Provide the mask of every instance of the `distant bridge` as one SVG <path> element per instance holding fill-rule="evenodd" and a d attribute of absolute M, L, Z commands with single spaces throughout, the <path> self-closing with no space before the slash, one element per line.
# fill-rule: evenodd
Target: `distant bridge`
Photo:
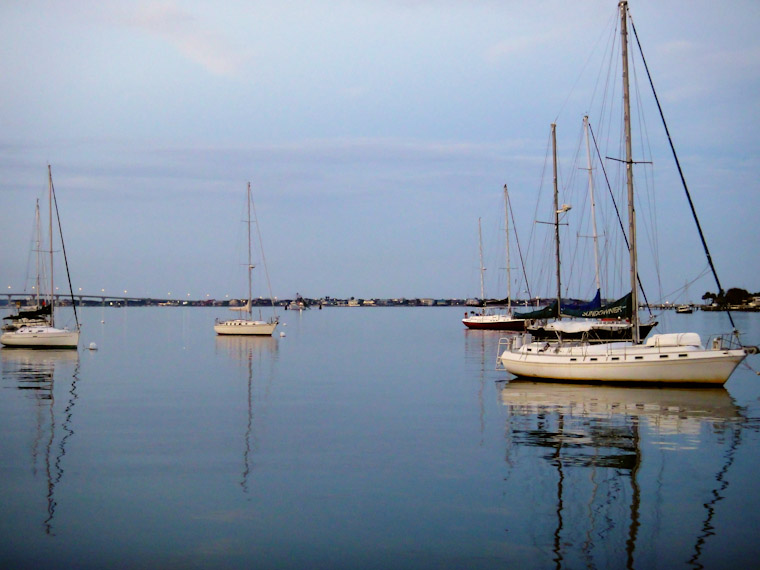
<path fill-rule="evenodd" d="M 108 295 L 93 295 L 81 293 L 69 294 L 58 293 L 53 296 L 56 301 L 63 303 L 70 302 L 73 296 L 76 303 L 81 305 L 88 304 L 106 304 L 116 302 L 120 304 L 141 304 L 150 305 L 164 303 L 168 303 L 181 305 L 186 303 L 196 305 L 211 302 L 210 300 L 199 300 L 168 298 L 159 298 L 130 296 Z M 7 305 L 14 305 L 18 302 L 28 301 L 34 298 L 34 295 L 29 293 L 20 293 L 8 292 L 0 294 L 0 298 L 7 298 Z M 41 297 L 44 298 L 49 298 L 48 294 Z"/>

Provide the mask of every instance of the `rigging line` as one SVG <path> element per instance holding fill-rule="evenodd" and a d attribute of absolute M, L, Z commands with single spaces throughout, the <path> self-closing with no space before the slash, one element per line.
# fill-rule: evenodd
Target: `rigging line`
<path fill-rule="evenodd" d="M 674 290 L 667 294 L 661 297 L 666 299 L 673 296 L 677 294 L 680 295 L 686 292 L 686 290 L 700 279 L 709 272 L 709 266 L 705 266 L 703 270 L 693 279 L 691 281 L 687 281 L 684 287 L 679 287 L 678 289 Z"/>
<path fill-rule="evenodd" d="M 589 121 L 589 128 L 599 160 L 602 171 L 609 191 L 612 199 L 613 204 L 621 229 L 622 234 L 627 248 L 629 249 L 630 245 L 628 239 L 617 204 L 616 204 L 604 163 L 602 159 L 593 129 Z M 641 292 L 650 315 L 651 317 L 652 313 L 651 308 L 645 291 L 638 272 L 637 271 L 636 278 Z"/>
<path fill-rule="evenodd" d="M 605 36 L 605 32 L 604 30 L 608 28 L 610 24 L 601 28 L 602 30 L 595 42 L 593 49 L 590 50 L 588 57 L 577 76 L 574 83 L 567 96 L 563 102 L 553 122 L 557 123 L 559 118 L 568 102 L 571 98 L 583 76 L 585 71 L 589 66 L 602 41 Z M 618 18 L 613 15 L 610 19 L 611 22 Z"/>
<path fill-rule="evenodd" d="M 539 209 L 542 205 L 542 192 L 544 188 L 546 175 L 550 158 L 551 148 L 551 136 L 548 136 L 545 148 L 545 157 L 536 199 L 533 217 L 534 222 L 531 226 L 527 250 L 531 258 L 534 276 L 534 283 L 541 283 L 545 291 L 546 271 L 545 261 L 536 261 L 536 259 L 545 260 L 554 256 L 548 250 L 550 244 L 544 239 L 543 249 L 539 252 L 538 238 L 536 230 Z"/>
<path fill-rule="evenodd" d="M 516 229 L 514 214 L 511 204 L 511 200 L 509 196 L 507 196 L 508 205 L 512 222 L 513 233 L 514 233 L 521 265 L 529 300 L 532 296 L 525 268 L 525 264 L 519 239 Z"/>
<path fill-rule="evenodd" d="M 53 201 L 55 206 L 55 210 L 59 231 L 66 270 L 70 293 L 77 329 L 80 327 L 77 314 L 76 305 L 73 293 L 73 289 L 71 283 L 69 269 L 63 236 L 56 196 L 52 179 L 52 174 L 50 177 L 51 192 L 53 197 Z"/>
<path fill-rule="evenodd" d="M 664 115 L 658 96 L 657 96 L 653 82 L 634 23 L 629 13 L 631 24 L 639 51 L 653 94 L 674 159 L 698 232 L 711 270 L 715 279 L 719 292 L 724 292 L 716 270 L 703 232 L 680 164 Z M 727 307 L 726 311 L 730 322 L 736 332 L 736 327 L 730 311 Z"/>
<path fill-rule="evenodd" d="M 265 256 L 259 223 L 256 210 L 255 201 L 254 203 L 252 199 L 252 207 L 254 215 L 254 220 L 256 225 L 256 229 L 264 267 L 268 288 L 270 294 L 270 298 L 275 318 L 277 317 L 276 308 L 272 292 L 271 283 Z"/>
<path fill-rule="evenodd" d="M 586 248 L 579 247 L 581 242 L 578 229 L 583 226 L 587 209 L 584 197 L 580 207 L 574 209 L 581 214 L 574 218 L 576 231 L 576 237 L 570 246 L 566 245 L 569 240 L 562 240 L 568 254 L 569 260 L 564 264 L 569 266 L 569 272 L 567 269 L 563 283 L 565 293 L 569 298 L 572 284 L 576 283 L 576 294 L 580 294 L 582 286 L 582 270 L 584 266 Z M 567 183 L 562 186 L 563 197 L 562 203 L 576 204 L 573 190 L 576 184 L 581 146 L 580 141 L 575 148 Z M 565 233 L 572 235 L 569 226 Z M 583 140 L 578 136 L 577 141 Z M 575 274 L 579 275 L 576 280 Z"/>
<path fill-rule="evenodd" d="M 26 270 L 23 288 L 23 292 L 27 293 L 27 285 L 30 280 L 30 270 L 33 254 L 35 254 L 35 262 L 37 257 L 39 254 L 39 248 L 37 244 L 38 240 L 39 230 L 38 214 L 39 210 L 39 199 L 37 199 L 35 214 L 35 222 L 32 227 L 32 234 L 30 238 L 30 247 L 28 252 Z"/>
<path fill-rule="evenodd" d="M 609 87 L 612 75 L 611 72 L 613 65 L 608 63 L 607 65 L 602 65 L 599 70 L 589 102 L 589 108 L 593 108 L 594 103 L 597 99 L 597 93 L 600 86 L 605 85 L 601 92 L 601 99 L 600 106 L 602 109 L 606 108 L 607 95 L 610 91 Z M 618 50 L 614 49 L 615 43 L 618 36 L 618 19 L 615 14 L 610 18 L 615 21 L 610 25 L 610 34 L 607 43 L 607 50 L 602 57 L 602 61 L 617 61 L 616 55 Z M 607 76 L 605 79 L 603 71 L 607 69 Z"/>
<path fill-rule="evenodd" d="M 662 290 L 659 241 L 657 221 L 657 206 L 658 202 L 655 198 L 654 185 L 654 177 L 650 175 L 649 169 L 643 168 L 644 186 L 648 200 L 646 204 L 650 213 L 647 219 L 647 223 L 643 225 L 653 254 L 653 263 L 655 267 L 657 278 L 657 291 L 661 295 Z M 642 135 L 639 139 L 641 155 L 651 159 L 652 153 L 646 119 L 642 106 L 642 99 L 638 77 L 636 62 L 632 61 L 631 66 L 633 70 L 633 83 L 636 93 L 636 110 L 640 131 Z"/>

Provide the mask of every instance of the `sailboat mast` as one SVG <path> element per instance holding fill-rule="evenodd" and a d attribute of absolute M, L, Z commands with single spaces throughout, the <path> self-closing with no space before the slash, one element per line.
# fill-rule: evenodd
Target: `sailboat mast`
<path fill-rule="evenodd" d="M 509 205 L 507 185 L 505 183 L 504 188 L 505 214 L 505 233 L 506 255 L 506 265 L 507 287 L 507 307 L 508 315 L 511 315 L 511 275 L 510 256 L 509 233 Z"/>
<path fill-rule="evenodd" d="M 49 227 L 50 251 L 49 250 L 50 259 L 50 326 L 54 327 L 54 284 L 53 255 L 53 204 L 52 175 L 51 166 L 48 164 L 49 182 Z"/>
<path fill-rule="evenodd" d="M 560 249 L 559 220 L 560 212 L 558 200 L 558 184 L 557 161 L 556 128 L 556 124 L 552 122 L 551 127 L 552 148 L 553 158 L 553 172 L 554 210 L 555 242 L 556 274 L 557 296 L 557 318 L 561 319 L 561 289 L 560 266 Z"/>
<path fill-rule="evenodd" d="M 625 132 L 626 172 L 628 203 L 629 231 L 630 275 L 632 312 L 631 319 L 634 344 L 640 342 L 638 322 L 638 300 L 636 224 L 634 200 L 633 165 L 630 108 L 628 53 L 627 11 L 627 1 L 623 0 L 619 4 L 621 23 L 621 39 L 624 118 Z"/>
<path fill-rule="evenodd" d="M 247 311 L 250 315 L 252 312 L 252 271 L 253 267 L 252 263 L 251 242 L 251 195 L 250 182 L 247 183 L 247 220 L 248 254 L 248 294 Z"/>
<path fill-rule="evenodd" d="M 485 268 L 483 264 L 483 259 L 482 236 L 481 223 L 481 219 L 479 216 L 478 221 L 479 247 L 480 259 L 480 279 L 481 299 L 485 306 L 484 278 L 484 274 Z"/>
<path fill-rule="evenodd" d="M 587 115 L 583 118 L 587 155 L 587 166 L 589 181 L 589 192 L 591 209 L 592 235 L 594 249 L 596 289 L 601 292 L 599 262 L 598 237 L 595 210 L 595 202 L 593 178 L 592 163 L 589 136 L 589 120 Z"/>

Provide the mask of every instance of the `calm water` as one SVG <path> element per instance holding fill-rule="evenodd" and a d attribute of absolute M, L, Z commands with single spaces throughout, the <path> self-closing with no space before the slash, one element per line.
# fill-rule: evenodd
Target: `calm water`
<path fill-rule="evenodd" d="M 225 310 L 198 308 L 84 308 L 82 346 L 95 342 L 100 350 L 58 353 L 3 349 L 0 412 L 0 568 L 599 568 L 748 567 L 760 557 L 760 487 L 760 376 L 742 366 L 722 389 L 631 389 L 507 382 L 507 373 L 494 370 L 498 333 L 464 331 L 459 308 L 338 308 L 283 314 L 285 338 L 216 338 L 211 325 Z M 667 320 L 698 331 L 725 331 L 724 316 L 711 313 L 665 316 Z M 760 314 L 735 315 L 748 343 L 760 344 Z M 751 356 L 747 363 L 760 370 L 760 356 Z"/>

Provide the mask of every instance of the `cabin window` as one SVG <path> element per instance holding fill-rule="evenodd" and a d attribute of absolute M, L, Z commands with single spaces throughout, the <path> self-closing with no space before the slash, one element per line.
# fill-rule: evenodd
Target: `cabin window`
<path fill-rule="evenodd" d="M 616 361 L 617 361 L 621 358 L 617 357 L 612 357 L 611 360 Z"/>
<path fill-rule="evenodd" d="M 688 355 L 686 354 L 679 354 L 678 356 L 679 358 L 688 357 Z"/>
<path fill-rule="evenodd" d="M 643 356 L 636 356 L 635 358 L 636 360 L 640 360 L 643 359 Z"/>
<path fill-rule="evenodd" d="M 577 358 L 570 358 L 571 363 L 572 362 L 577 361 Z"/>
<path fill-rule="evenodd" d="M 589 359 L 592 361 L 596 361 L 599 360 L 595 357 Z"/>
<path fill-rule="evenodd" d="M 661 359 L 663 358 L 667 358 L 670 356 L 666 354 L 664 354 L 659 356 Z"/>

